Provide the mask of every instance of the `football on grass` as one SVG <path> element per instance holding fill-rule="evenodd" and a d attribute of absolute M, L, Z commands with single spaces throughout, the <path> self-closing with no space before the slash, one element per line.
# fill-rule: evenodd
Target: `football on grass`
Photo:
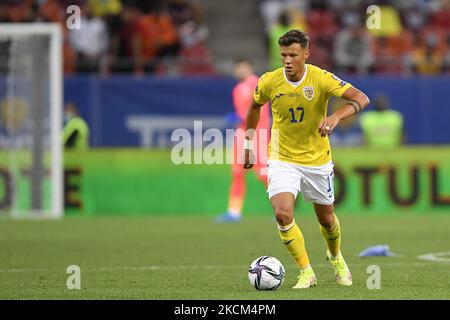
<path fill-rule="evenodd" d="M 253 261 L 250 266 L 248 271 L 248 275 L 250 282 L 255 289 L 260 290 L 275 290 L 279 288 L 282 284 L 285 278 L 285 270 L 281 262 L 277 258 L 269 256 L 261 256 Z"/>

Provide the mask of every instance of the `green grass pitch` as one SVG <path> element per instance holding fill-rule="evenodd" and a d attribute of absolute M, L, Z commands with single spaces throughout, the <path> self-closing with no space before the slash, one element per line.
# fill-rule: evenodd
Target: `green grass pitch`
<path fill-rule="evenodd" d="M 206 299 L 210 300 L 249 299 L 450 299 L 450 253 L 441 261 L 420 260 L 416 256 L 438 252 L 450 252 L 450 215 L 441 214 L 437 215 L 340 215 L 343 234 L 343 253 L 353 273 L 354 283 L 353 287 L 341 287 L 335 284 L 333 270 L 325 259 L 325 245 L 320 235 L 317 223 L 313 215 L 296 215 L 304 234 L 311 262 L 318 278 L 318 287 L 305 290 L 291 290 L 296 280 L 297 272 L 294 263 L 278 237 L 274 220 L 271 216 L 247 216 L 240 224 L 226 225 L 215 224 L 211 217 L 156 216 L 79 218 L 69 217 L 59 221 L 14 221 L 5 219 L 0 222 L 0 299 Z M 247 275 L 248 266 L 257 256 L 272 255 L 281 260 L 286 270 L 286 280 L 278 291 L 260 292 L 251 287 Z M 387 243 L 400 256 L 360 258 L 356 255 L 368 246 Z M 70 275 L 65 272 L 69 265 L 78 265 L 81 269 L 81 290 L 68 290 L 65 284 Z M 381 270 L 381 289 L 367 289 L 367 267 L 377 264 Z"/>

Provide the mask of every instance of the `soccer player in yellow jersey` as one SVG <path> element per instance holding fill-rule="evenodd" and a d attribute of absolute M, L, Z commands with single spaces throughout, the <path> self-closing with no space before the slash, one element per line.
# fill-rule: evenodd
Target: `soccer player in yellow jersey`
<path fill-rule="evenodd" d="M 280 238 L 296 262 L 300 270 L 297 283 L 293 289 L 317 286 L 317 280 L 309 261 L 303 236 L 294 218 L 294 205 L 298 192 L 302 193 L 305 201 L 312 201 L 327 248 L 326 255 L 328 260 L 334 268 L 337 284 L 348 286 L 352 284 L 352 275 L 340 251 L 341 234 L 339 221 L 334 212 L 333 165 L 328 137 L 341 120 L 353 116 L 363 110 L 370 102 L 367 96 L 359 90 L 332 74 L 313 65 L 305 63 L 309 55 L 308 38 L 304 33 L 298 30 L 291 30 L 278 39 L 283 67 L 262 75 L 255 90 L 252 105 L 247 114 L 246 137 L 244 141 L 245 157 L 244 168 L 251 168 L 254 162 L 254 154 L 252 150 L 253 129 L 257 126 L 261 106 L 270 101 L 272 109 L 273 121 L 269 151 L 268 174 L 268 193 L 277 221 Z M 346 98 L 349 102 L 331 115 L 327 115 L 327 107 L 330 96 Z"/>

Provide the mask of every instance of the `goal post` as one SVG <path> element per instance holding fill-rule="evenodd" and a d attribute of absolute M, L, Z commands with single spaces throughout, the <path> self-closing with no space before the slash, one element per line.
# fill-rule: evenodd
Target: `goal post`
<path fill-rule="evenodd" d="M 61 218 L 64 213 L 63 202 L 64 196 L 62 146 L 61 135 L 62 127 L 63 89 L 62 30 L 60 24 L 46 23 L 7 24 L 0 23 L 0 215 L 16 218 Z"/>

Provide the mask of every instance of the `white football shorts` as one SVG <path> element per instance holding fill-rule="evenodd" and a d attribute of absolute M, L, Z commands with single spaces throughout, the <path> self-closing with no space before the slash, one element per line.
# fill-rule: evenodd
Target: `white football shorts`
<path fill-rule="evenodd" d="M 298 192 L 301 192 L 305 201 L 311 201 L 318 204 L 325 205 L 329 205 L 334 202 L 333 173 L 334 164 L 331 162 L 325 165 L 313 167 L 299 165 L 278 160 L 268 160 L 268 187 L 267 191 L 270 198 L 278 193 L 289 192 L 293 194 L 296 199 Z"/>

